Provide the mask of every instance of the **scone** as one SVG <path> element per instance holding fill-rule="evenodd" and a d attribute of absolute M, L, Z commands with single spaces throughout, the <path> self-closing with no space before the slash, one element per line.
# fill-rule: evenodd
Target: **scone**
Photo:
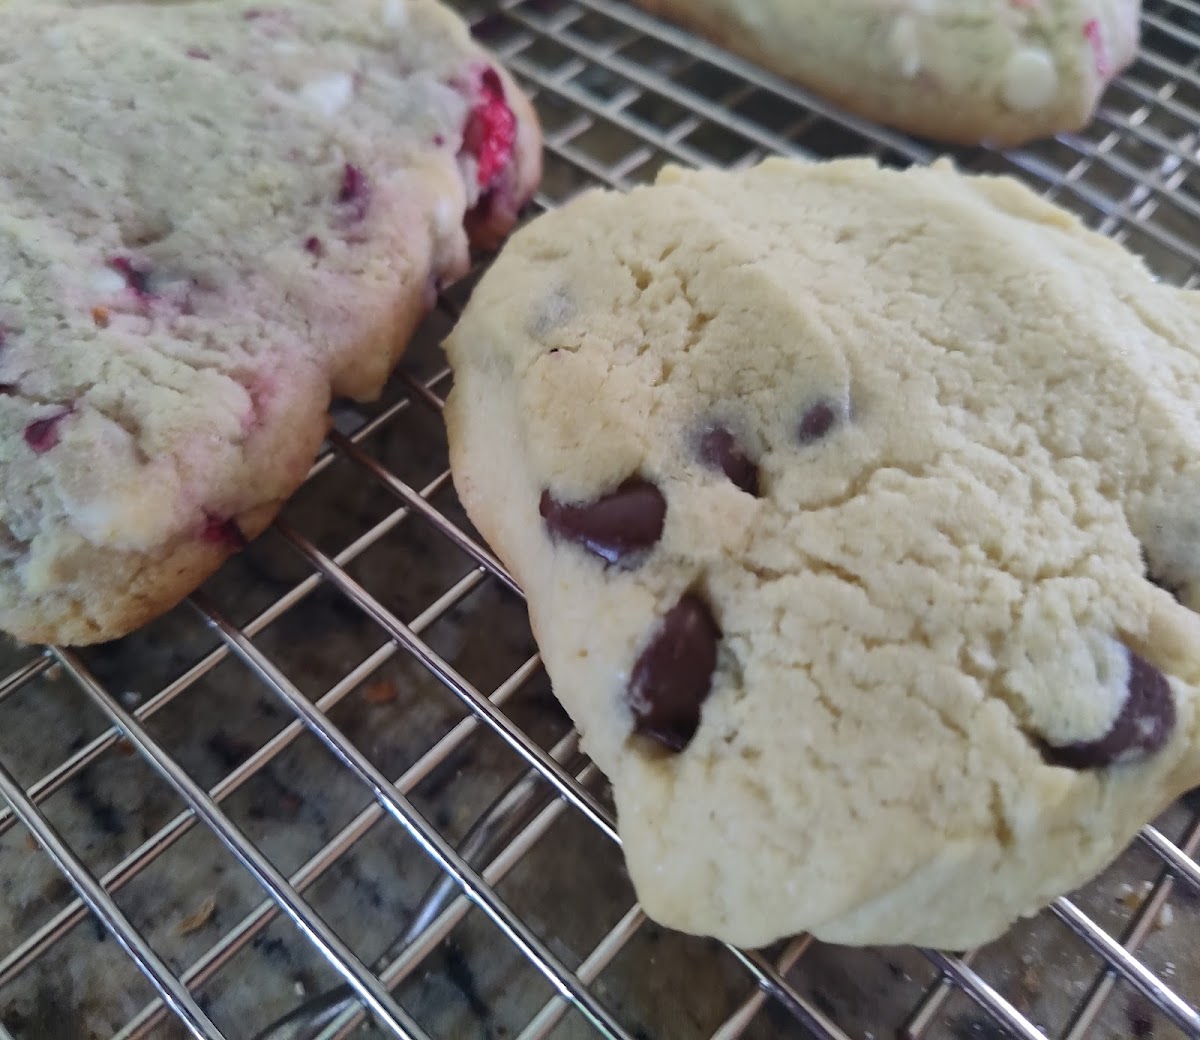
<path fill-rule="evenodd" d="M 1009 147 L 1060 132 L 1078 130 L 1088 122 L 1104 89 L 1132 60 L 1138 43 L 1141 0 L 838 0 L 636 0 L 649 11 L 676 20 L 736 52 L 862 116 L 928 138 L 965 144 L 989 143 Z"/>
<path fill-rule="evenodd" d="M 520 231 L 482 281 L 447 347 L 456 378 L 447 412 L 455 483 L 472 520 L 522 583 L 552 685 L 613 785 L 628 867 L 647 914 L 667 925 L 753 947 L 801 930 L 847 944 L 918 943 L 959 949 L 988 939 L 1103 868 L 1147 821 L 1200 778 L 1200 296 L 1157 283 L 1138 260 L 1012 180 L 962 177 L 947 164 L 895 173 L 861 159 L 813 165 L 773 159 L 746 173 L 664 171 L 655 187 L 586 195 Z"/>
<path fill-rule="evenodd" d="M 470 243 L 492 247 L 511 226 L 540 176 L 540 135 L 529 103 L 455 15 L 432 0 L 284 0 L 267 7 L 237 0 L 76 5 L 14 0 L 0 10 L 0 627 L 26 641 L 85 643 L 117 637 L 172 606 L 266 524 L 306 474 L 326 431 L 330 395 L 375 396 L 441 284 L 466 272 Z"/>

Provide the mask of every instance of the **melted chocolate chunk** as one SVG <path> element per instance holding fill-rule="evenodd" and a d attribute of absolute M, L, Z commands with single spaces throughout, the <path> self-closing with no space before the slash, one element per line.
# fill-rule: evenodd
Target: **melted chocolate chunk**
<path fill-rule="evenodd" d="M 593 502 L 581 505 L 565 504 L 558 501 L 547 491 L 543 492 L 540 502 L 540 512 L 550 530 L 556 535 L 577 543 L 610 563 L 617 563 L 630 556 L 651 549 L 661 539 L 666 511 L 666 501 L 660 490 L 653 484 L 639 477 L 634 477 L 625 481 L 614 491 Z"/>
<path fill-rule="evenodd" d="M 838 413 L 830 403 L 822 401 L 811 407 L 803 416 L 797 429 L 798 440 L 803 445 L 811 444 L 825 437 L 835 426 L 839 418 Z"/>
<path fill-rule="evenodd" d="M 682 751 L 687 747 L 699 726 L 702 706 L 711 690 L 721 632 L 707 605 L 693 593 L 686 593 L 664 617 L 659 628 L 636 662 L 630 681 L 628 695 L 636 730 L 673 751 Z"/>
<path fill-rule="evenodd" d="M 1132 651 L 1128 651 L 1130 663 L 1127 697 L 1121 710 L 1108 732 L 1097 740 L 1058 746 L 1043 744 L 1042 753 L 1048 764 L 1081 770 L 1137 761 L 1162 748 L 1170 738 L 1175 726 L 1176 714 L 1172 693 L 1166 677 L 1154 666 Z"/>
<path fill-rule="evenodd" d="M 734 485 L 749 494 L 758 497 L 759 493 L 759 471 L 757 466 L 746 454 L 732 433 L 722 426 L 711 426 L 703 433 L 700 443 L 700 455 L 706 464 L 724 473 Z"/>

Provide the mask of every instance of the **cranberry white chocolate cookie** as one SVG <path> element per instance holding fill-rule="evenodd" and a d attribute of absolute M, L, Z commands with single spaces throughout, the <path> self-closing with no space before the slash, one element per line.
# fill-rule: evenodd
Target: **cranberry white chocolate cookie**
<path fill-rule="evenodd" d="M 0 615 L 0 626 L 23 640 L 86 643 L 119 636 L 175 604 L 266 523 L 303 479 L 325 434 L 330 395 L 375 396 L 442 283 L 465 273 L 471 243 L 492 247 L 512 226 L 540 176 L 540 135 L 530 106 L 495 60 L 473 42 L 460 19 L 432 0 L 282 0 L 267 7 L 234 0 L 77 5 L 13 0 L 0 7 Z"/>
<path fill-rule="evenodd" d="M 666 925 L 753 946 L 802 930 L 842 943 L 918 943 L 960 948 L 986 940 L 1102 869 L 1147 821 L 1200 779 L 1200 343 L 1200 296 L 1155 282 L 1139 260 L 1011 179 L 963 177 L 946 164 L 896 173 L 862 159 L 814 165 L 773 159 L 745 173 L 664 171 L 655 187 L 586 195 L 520 231 L 482 281 L 448 346 L 456 383 L 447 407 L 455 482 L 471 518 L 523 585 L 547 669 L 589 752 L 612 781 L 629 870 L 647 913 Z"/>
<path fill-rule="evenodd" d="M 838 0 L 636 0 L 641 6 L 706 34 L 716 42 L 868 118 L 929 138 L 968 144 L 1014 145 L 1081 127 L 1090 120 L 1103 89 L 1132 61 L 1138 43 L 1140 0 Z"/>

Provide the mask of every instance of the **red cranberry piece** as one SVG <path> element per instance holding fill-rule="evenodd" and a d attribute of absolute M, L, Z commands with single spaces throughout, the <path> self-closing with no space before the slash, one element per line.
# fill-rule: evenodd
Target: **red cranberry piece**
<path fill-rule="evenodd" d="M 36 454 L 43 454 L 54 448 L 59 442 L 59 426 L 62 420 L 71 413 L 69 408 L 56 414 L 34 421 L 27 425 L 23 434 L 26 443 Z"/>
<path fill-rule="evenodd" d="M 113 257 L 108 262 L 109 267 L 121 274 L 125 279 L 128 287 L 141 298 L 150 295 L 149 272 L 142 267 L 136 265 L 133 261 L 126 257 Z"/>
<path fill-rule="evenodd" d="M 0 383 L 0 396 L 12 396 L 17 392 L 17 388 L 16 384 L 6 383 Z"/>
<path fill-rule="evenodd" d="M 206 542 L 236 550 L 244 549 L 248 545 L 248 541 L 236 521 L 230 518 L 221 518 L 211 514 L 206 514 L 202 537 Z"/>
<path fill-rule="evenodd" d="M 316 236 L 311 236 L 306 239 L 304 246 L 305 250 L 316 257 L 322 256 L 324 251 L 322 241 Z"/>
<path fill-rule="evenodd" d="M 1093 18 L 1086 21 L 1083 27 L 1083 34 L 1092 49 L 1094 63 L 1098 76 L 1107 77 L 1111 72 L 1111 64 L 1105 39 L 1103 29 L 1098 19 Z"/>
<path fill-rule="evenodd" d="M 482 74 L 479 92 L 480 98 L 469 113 L 463 134 L 462 153 L 475 157 L 477 164 L 477 183 L 480 188 L 491 186 L 510 160 L 516 140 L 517 122 L 514 114 L 505 99 L 503 85 L 496 70 L 489 68 Z"/>
<path fill-rule="evenodd" d="M 347 162 L 343 168 L 342 180 L 337 199 L 338 203 L 343 206 L 347 220 L 354 224 L 360 221 L 365 217 L 369 205 L 370 189 L 367 179 L 359 167 Z"/>

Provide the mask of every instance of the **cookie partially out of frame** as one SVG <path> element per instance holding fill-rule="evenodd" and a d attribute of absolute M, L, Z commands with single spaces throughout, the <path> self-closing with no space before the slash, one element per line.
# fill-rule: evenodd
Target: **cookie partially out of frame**
<path fill-rule="evenodd" d="M 737 53 L 828 98 L 858 115 L 925 137 L 964 144 L 988 143 L 1009 146 L 1085 126 L 1106 86 L 1132 61 L 1138 43 L 1140 0 L 837 0 L 636 0 L 645 9 L 684 24 Z"/>
<path fill-rule="evenodd" d="M 325 434 L 330 395 L 375 396 L 441 284 L 466 272 L 470 243 L 492 247 L 512 225 L 540 175 L 540 134 L 528 103 L 494 59 L 473 43 L 460 19 L 432 0 L 281 0 L 266 6 L 235 0 L 65 5 L 37 0 L 12 0 L 0 14 L 0 627 L 27 641 L 87 643 L 119 636 L 173 605 L 267 523 L 304 477 Z"/>
<path fill-rule="evenodd" d="M 987 940 L 1101 869 L 1162 809 L 1200 777 L 1200 295 L 1156 283 L 1139 260 L 1010 179 L 966 178 L 946 165 L 894 173 L 859 160 L 813 165 L 773 160 L 745 173 L 664 171 L 655 187 L 586 195 L 520 231 L 482 281 L 448 346 L 456 381 L 447 409 L 455 484 L 473 521 L 521 582 L 553 687 L 613 785 L 628 867 L 647 914 L 669 926 L 753 946 L 802 930 L 842 943 L 919 943 L 959 949 Z"/>

